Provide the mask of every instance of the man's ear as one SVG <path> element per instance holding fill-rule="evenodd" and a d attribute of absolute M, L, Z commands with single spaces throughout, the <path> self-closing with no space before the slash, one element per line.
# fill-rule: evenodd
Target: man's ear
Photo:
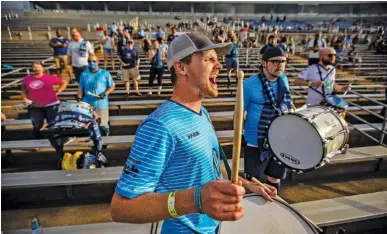
<path fill-rule="evenodd" d="M 181 76 L 187 75 L 186 74 L 186 69 L 185 65 L 181 62 L 177 62 L 172 66 L 174 66 L 175 72 L 175 73 L 180 75 Z"/>

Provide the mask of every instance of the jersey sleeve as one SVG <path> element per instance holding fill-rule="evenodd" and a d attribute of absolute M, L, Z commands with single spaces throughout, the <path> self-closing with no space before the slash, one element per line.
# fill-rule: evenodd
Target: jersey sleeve
<path fill-rule="evenodd" d="M 299 78 L 304 80 L 307 81 L 308 81 L 309 74 L 311 69 L 310 69 L 311 67 L 310 66 L 306 68 L 298 75 Z"/>
<path fill-rule="evenodd" d="M 107 71 L 106 70 L 106 75 L 105 73 L 107 80 L 107 87 L 109 88 L 115 86 L 115 84 L 112 78 L 110 73 Z"/>
<path fill-rule="evenodd" d="M 156 120 L 149 119 L 144 121 L 136 132 L 134 142 L 127 160 L 125 164 L 121 175 L 117 183 L 115 191 L 120 196 L 130 199 L 145 193 L 154 192 L 160 177 L 172 154 L 174 149 L 174 141 L 172 136 L 164 124 Z"/>
<path fill-rule="evenodd" d="M 247 82 L 247 80 L 243 82 L 243 92 L 244 90 L 243 94 L 244 108 L 243 112 L 247 111 L 247 108 L 250 101 L 250 91 L 249 86 Z"/>

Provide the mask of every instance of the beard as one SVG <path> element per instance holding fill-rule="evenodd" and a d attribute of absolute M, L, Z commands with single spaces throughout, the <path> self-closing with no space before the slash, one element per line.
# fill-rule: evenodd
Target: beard
<path fill-rule="evenodd" d="M 322 63 L 325 65 L 334 65 L 332 64 L 334 63 L 329 60 L 322 59 Z"/>
<path fill-rule="evenodd" d="M 196 86 L 198 90 L 198 94 L 202 99 L 207 97 L 208 98 L 214 98 L 218 96 L 218 91 L 217 86 L 208 81 L 207 83 L 200 84 L 196 85 Z"/>

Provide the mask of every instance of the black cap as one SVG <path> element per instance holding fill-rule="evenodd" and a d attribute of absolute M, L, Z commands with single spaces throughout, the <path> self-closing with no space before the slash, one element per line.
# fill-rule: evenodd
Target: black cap
<path fill-rule="evenodd" d="M 264 55 L 263 53 L 262 59 L 265 61 L 269 60 L 271 58 L 281 56 L 285 57 L 286 55 L 282 48 L 281 48 L 277 46 L 278 47 L 273 47 L 265 50 Z"/>

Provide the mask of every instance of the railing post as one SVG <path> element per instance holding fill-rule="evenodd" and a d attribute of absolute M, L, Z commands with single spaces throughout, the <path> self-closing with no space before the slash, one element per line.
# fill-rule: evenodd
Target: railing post
<path fill-rule="evenodd" d="M 30 40 L 32 40 L 32 34 L 30 26 L 28 26 L 29 36 Z"/>
<path fill-rule="evenodd" d="M 90 23 L 88 23 L 87 26 L 87 31 L 90 32 L 91 31 L 90 28 Z"/>
<path fill-rule="evenodd" d="M 9 40 L 12 40 L 12 34 L 9 27 L 7 27 L 8 32 L 9 36 Z"/>
<path fill-rule="evenodd" d="M 246 66 L 248 63 L 249 50 L 247 47 L 246 52 Z"/>
<path fill-rule="evenodd" d="M 50 41 L 52 37 L 51 36 L 51 29 L 49 25 L 48 27 L 48 31 L 47 36 L 48 34 L 48 38 Z"/>
<path fill-rule="evenodd" d="M 72 38 L 71 37 L 70 26 L 69 28 L 69 26 L 67 27 L 68 39 Z"/>
<path fill-rule="evenodd" d="M 381 144 L 383 144 L 385 134 L 384 131 L 386 130 L 387 116 L 387 107 L 384 107 L 384 119 L 381 130 L 382 130 L 379 142 Z"/>

